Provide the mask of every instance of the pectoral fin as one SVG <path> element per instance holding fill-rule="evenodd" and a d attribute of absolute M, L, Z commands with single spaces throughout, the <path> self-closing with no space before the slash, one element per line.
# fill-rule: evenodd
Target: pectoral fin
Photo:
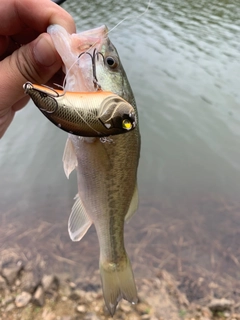
<path fill-rule="evenodd" d="M 77 159 L 73 145 L 70 139 L 68 138 L 66 142 L 66 143 L 63 156 L 63 163 L 64 171 L 68 179 L 71 173 L 75 168 L 78 165 L 77 160 Z"/>
<path fill-rule="evenodd" d="M 75 198 L 76 200 L 72 208 L 72 209 L 68 222 L 68 229 L 69 235 L 72 241 L 80 241 L 86 233 L 90 227 L 92 223 L 92 222 L 88 216 L 84 206 L 78 194 L 77 194 Z"/>
<path fill-rule="evenodd" d="M 125 215 L 125 220 L 127 223 L 134 214 L 138 207 L 138 203 L 139 199 L 138 194 L 138 189 L 136 184 L 135 188 L 131 202 L 129 206 L 128 212 L 126 216 Z"/>

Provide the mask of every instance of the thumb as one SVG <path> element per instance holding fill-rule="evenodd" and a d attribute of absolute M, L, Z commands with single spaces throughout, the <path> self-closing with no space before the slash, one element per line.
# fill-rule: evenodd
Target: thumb
<path fill-rule="evenodd" d="M 0 110 L 2 105 L 3 108 L 10 108 L 17 102 L 24 97 L 23 84 L 27 81 L 39 84 L 43 84 L 50 80 L 53 76 L 60 68 L 62 64 L 61 59 L 56 50 L 50 37 L 46 32 L 40 35 L 33 41 L 25 45 L 24 45 L 0 62 L 0 83 L 1 93 Z"/>

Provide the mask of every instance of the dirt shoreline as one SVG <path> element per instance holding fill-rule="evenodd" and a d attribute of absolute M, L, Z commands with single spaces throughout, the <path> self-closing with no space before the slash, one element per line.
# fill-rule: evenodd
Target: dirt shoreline
<path fill-rule="evenodd" d="M 68 274 L 42 274 L 31 266 L 20 260 L 9 263 L 1 263 L 0 276 L 0 320 L 33 320 L 78 320 L 82 319 L 89 320 L 112 319 L 104 305 L 98 271 L 94 272 L 91 278 L 80 278 L 73 281 Z M 191 320 L 206 320 L 217 319 L 240 320 L 240 307 L 239 298 L 240 292 L 236 290 L 236 299 L 238 294 L 238 300 L 228 299 L 227 294 L 217 298 L 210 294 L 198 301 L 190 301 L 181 289 L 184 288 L 171 274 L 163 269 L 156 277 L 149 279 L 136 279 L 139 296 L 139 303 L 134 306 L 125 301 L 121 301 L 114 316 L 114 319 L 139 320 L 178 320 L 182 319 Z"/>
<path fill-rule="evenodd" d="M 132 219 L 125 229 L 125 242 L 133 267 L 139 294 L 139 302 L 135 307 L 126 302 L 121 302 L 113 319 L 178 320 L 208 320 L 215 319 L 240 320 L 240 290 L 239 263 L 240 259 L 239 240 L 239 221 L 240 203 L 219 196 L 197 197 L 197 198 L 176 207 L 171 202 L 146 199 L 140 207 L 136 219 Z M 68 212 L 67 199 L 60 198 L 54 201 L 54 210 L 51 206 L 52 200 L 47 204 L 29 203 L 23 198 L 13 204 L 8 203 L 0 210 L 0 320 L 37 320 L 44 319 L 48 320 L 111 319 L 105 308 L 102 295 L 98 265 L 99 247 L 95 231 L 93 227 L 79 243 L 70 242 L 66 227 L 68 217 L 61 218 L 57 214 L 61 212 Z M 26 217 L 25 212 L 31 212 Z M 148 216 L 146 224 L 146 211 Z M 46 216 L 49 211 L 51 216 Z"/>

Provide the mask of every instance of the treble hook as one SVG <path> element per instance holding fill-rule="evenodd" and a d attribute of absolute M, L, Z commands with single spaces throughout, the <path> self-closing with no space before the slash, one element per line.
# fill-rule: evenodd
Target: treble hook
<path fill-rule="evenodd" d="M 96 47 L 93 52 L 92 60 L 93 70 L 94 84 L 95 88 L 98 88 L 98 90 L 101 90 L 101 86 L 98 82 L 97 76 L 96 73 L 96 57 L 98 61 L 99 59 L 99 53 L 102 57 L 104 62 L 104 58 L 102 53 L 97 51 Z"/>
<path fill-rule="evenodd" d="M 96 57 L 98 61 L 99 59 L 99 53 L 102 57 L 104 62 L 104 57 L 102 53 L 97 51 L 96 47 L 93 52 L 93 55 L 90 53 L 86 51 L 87 52 L 83 52 L 77 57 L 79 58 L 84 54 L 88 54 L 91 58 L 92 62 L 92 66 L 93 78 L 94 87 L 98 89 L 96 90 L 101 90 L 101 86 L 98 82 L 97 76 L 96 73 Z"/>

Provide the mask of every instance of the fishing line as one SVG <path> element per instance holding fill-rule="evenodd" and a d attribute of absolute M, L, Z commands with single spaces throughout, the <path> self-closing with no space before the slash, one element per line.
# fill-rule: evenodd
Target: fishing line
<path fill-rule="evenodd" d="M 94 129 L 84 118 L 74 106 L 70 101 L 66 98 L 69 102 L 70 105 L 72 105 L 73 109 L 79 116 L 87 126 L 98 134 L 100 134 L 100 132 Z M 93 114 L 94 116 L 94 113 Z"/>
<path fill-rule="evenodd" d="M 73 109 L 82 120 L 87 126 L 98 134 L 100 134 L 100 132 L 93 128 L 84 118 L 77 109 L 71 102 L 67 96 L 65 96 L 65 98 L 68 102 L 73 108 Z M 45 85 L 43 85 L 49 89 L 51 89 L 53 92 L 57 94 L 57 98 L 58 97 L 60 97 L 64 96 L 66 92 L 64 88 L 63 93 L 61 93 L 61 94 L 57 92 L 52 88 Z M 64 87 L 55 83 L 54 85 L 58 86 L 58 87 L 62 88 Z M 52 95 L 52 97 L 56 97 L 56 96 Z M 87 112 L 87 110 L 85 110 L 83 111 Z M 94 115 L 94 111 L 92 114 Z"/>
<path fill-rule="evenodd" d="M 55 98 L 62 97 L 65 95 L 65 92 L 61 93 L 57 92 L 55 89 L 50 87 L 46 85 L 44 85 L 42 86 L 52 91 L 54 93 L 44 92 L 51 97 L 55 100 L 57 105 L 56 110 L 52 111 L 54 112 L 46 112 L 49 113 L 54 113 L 56 112 L 58 107 L 58 103 L 55 99 Z M 100 134 L 100 132 L 96 130 L 90 125 L 87 122 L 82 116 L 79 112 L 74 106 L 68 98 L 66 95 L 65 98 L 73 108 L 73 109 L 79 116 L 87 126 L 97 133 Z M 26 91 L 26 87 L 28 84 L 32 86 L 33 85 L 29 82 L 27 82 L 24 86 Z M 62 88 L 62 86 L 57 84 L 54 84 L 57 86 L 61 88 Z M 45 109 L 39 108 L 42 111 L 46 111 Z M 43 92 L 44 91 L 39 90 L 39 92 Z"/>
<path fill-rule="evenodd" d="M 148 0 L 148 3 L 146 8 L 143 13 L 142 13 L 136 17 L 136 20 L 140 18 L 147 13 L 150 8 L 150 6 L 152 2 L 152 0 Z M 108 31 L 106 35 L 113 31 L 113 30 L 125 21 L 125 20 L 130 19 L 130 17 L 126 17 L 118 23 L 113 28 Z"/>
<path fill-rule="evenodd" d="M 63 94 L 62 92 L 61 96 L 65 95 L 66 91 L 65 87 L 66 85 L 68 75 L 71 70 L 76 64 L 79 60 L 80 60 L 81 56 L 80 54 L 77 58 L 67 71 L 64 78 L 63 85 L 61 85 L 54 83 L 57 87 L 59 87 L 63 90 Z M 67 97 L 65 97 L 66 99 L 73 108 L 73 109 L 77 114 L 83 121 L 87 126 L 98 134 L 100 134 L 100 132 L 94 129 L 84 118 L 75 107 L 69 100 Z M 87 52 L 85 52 L 81 55 L 83 55 Z M 49 87 L 51 89 L 54 91 L 54 89 Z"/>
<path fill-rule="evenodd" d="M 63 84 L 62 88 L 63 86 L 63 94 L 67 93 L 66 92 L 65 88 L 67 80 L 66 80 L 68 76 L 68 75 L 72 68 L 76 65 L 79 60 L 80 60 L 81 56 L 79 55 L 76 60 L 70 67 L 66 73 L 64 79 Z M 73 109 L 80 117 L 86 125 L 94 131 L 99 134 L 101 132 L 99 132 L 92 127 L 79 113 L 78 111 L 72 103 L 68 100 L 70 105 L 72 105 Z M 86 52 L 85 52 L 81 55 L 85 55 Z"/>

